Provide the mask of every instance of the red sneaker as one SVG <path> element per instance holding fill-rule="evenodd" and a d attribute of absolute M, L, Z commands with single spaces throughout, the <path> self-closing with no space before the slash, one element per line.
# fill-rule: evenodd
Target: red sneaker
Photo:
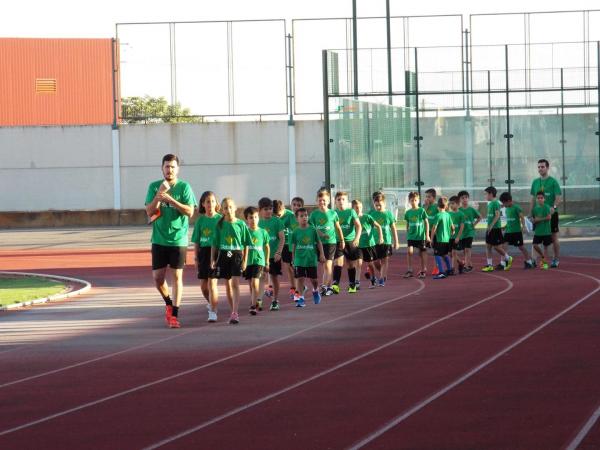
<path fill-rule="evenodd" d="M 168 326 L 170 324 L 170 320 L 172 316 L 172 305 L 165 305 L 165 320 Z"/>
<path fill-rule="evenodd" d="M 168 324 L 169 328 L 180 328 L 180 324 L 177 317 L 171 316 Z"/>

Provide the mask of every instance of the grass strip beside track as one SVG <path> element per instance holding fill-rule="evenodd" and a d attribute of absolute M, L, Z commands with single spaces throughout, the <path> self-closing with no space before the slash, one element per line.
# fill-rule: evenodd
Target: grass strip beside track
<path fill-rule="evenodd" d="M 66 288 L 65 284 L 58 281 L 39 277 L 23 276 L 25 277 L 0 276 L 0 306 L 5 306 L 15 303 L 19 303 L 53 295 L 63 292 Z"/>

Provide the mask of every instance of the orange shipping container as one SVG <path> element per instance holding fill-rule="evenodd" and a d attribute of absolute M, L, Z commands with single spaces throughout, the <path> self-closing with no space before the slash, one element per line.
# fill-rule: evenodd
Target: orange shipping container
<path fill-rule="evenodd" d="M 113 39 L 30 39 L 4 38 L 0 41 L 0 126 L 73 125 L 113 124 L 113 66 L 116 72 L 114 79 L 118 84 L 118 60 L 117 45 L 113 53 Z M 114 91 L 118 94 L 118 88 Z"/>

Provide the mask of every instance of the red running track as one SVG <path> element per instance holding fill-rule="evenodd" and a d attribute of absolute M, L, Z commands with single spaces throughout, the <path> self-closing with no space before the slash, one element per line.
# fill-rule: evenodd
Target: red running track
<path fill-rule="evenodd" d="M 162 307 L 151 287 L 148 252 L 69 251 L 0 253 L 0 268 L 55 273 L 87 279 L 95 285 L 91 293 L 73 301 L 2 314 L 0 328 L 8 332 L 0 342 L 0 448 L 184 448 L 313 449 L 329 448 L 450 449 L 481 448 L 566 448 L 575 442 L 580 448 L 600 448 L 600 424 L 592 419 L 600 404 L 600 282 L 598 261 L 563 258 L 560 270 L 526 272 L 519 268 L 491 274 L 474 273 L 439 281 L 401 280 L 400 257 L 394 257 L 387 287 L 362 291 L 357 295 L 342 294 L 299 310 L 286 303 L 281 311 L 252 317 L 243 314 L 239 327 L 224 324 L 225 308 L 221 308 L 221 323 L 207 325 L 191 266 L 186 272 L 187 289 L 181 314 L 184 327 L 178 331 L 163 328 Z M 23 343 L 22 329 L 35 337 Z"/>

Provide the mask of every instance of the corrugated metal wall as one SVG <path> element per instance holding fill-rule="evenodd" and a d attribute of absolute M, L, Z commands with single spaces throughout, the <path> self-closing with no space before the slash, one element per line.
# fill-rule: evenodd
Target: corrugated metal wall
<path fill-rule="evenodd" d="M 112 39 L 26 39 L 6 38 L 0 40 L 0 126 L 69 125 L 88 125 L 111 124 L 113 120 L 113 82 Z"/>

